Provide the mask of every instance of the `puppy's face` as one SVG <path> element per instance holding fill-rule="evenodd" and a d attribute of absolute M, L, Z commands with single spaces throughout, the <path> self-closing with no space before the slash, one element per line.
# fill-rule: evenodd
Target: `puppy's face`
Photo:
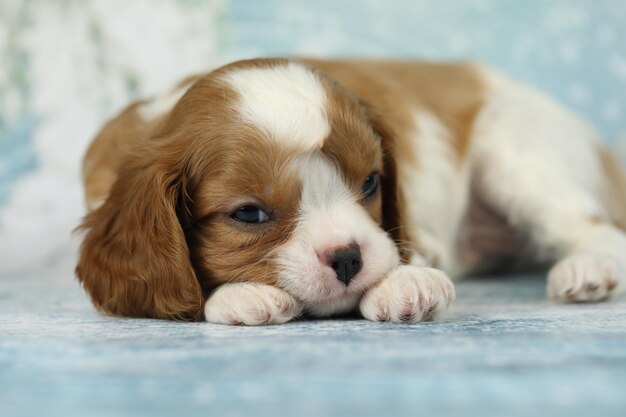
<path fill-rule="evenodd" d="M 398 263 L 398 253 L 393 243 L 381 228 L 383 158 L 380 139 L 373 131 L 359 103 L 336 86 L 299 64 L 282 62 L 226 68 L 192 88 L 180 104 L 177 114 L 184 119 L 175 122 L 197 126 L 194 142 L 200 145 L 196 158 L 211 160 L 193 193 L 191 233 L 188 233 L 194 266 L 211 287 L 235 281 L 251 281 L 277 285 L 295 296 L 309 313 L 321 315 L 345 311 L 354 307 L 363 293 Z M 206 101 L 206 112 L 185 111 L 189 102 L 197 104 Z"/>
<path fill-rule="evenodd" d="M 299 64 L 282 60 L 263 60 L 236 63 L 222 68 L 195 82 L 164 119 L 151 138 L 138 141 L 138 147 L 120 168 L 105 204 L 87 216 L 82 226 L 86 232 L 76 273 L 97 306 L 107 312 L 129 316 L 200 319 L 205 296 L 219 285 L 232 282 L 256 282 L 279 286 L 298 299 L 305 311 L 319 316 L 352 310 L 366 290 L 384 277 L 400 260 L 395 244 L 379 226 L 383 218 L 383 186 L 390 173 L 384 171 L 381 138 L 375 133 L 362 106 L 346 90 Z"/>

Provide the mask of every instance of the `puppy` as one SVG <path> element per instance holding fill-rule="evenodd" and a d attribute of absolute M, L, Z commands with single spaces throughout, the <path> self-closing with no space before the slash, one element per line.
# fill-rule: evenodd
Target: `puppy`
<path fill-rule="evenodd" d="M 434 319 L 456 296 L 449 276 L 540 262 L 553 263 L 548 275 L 547 295 L 557 302 L 593 302 L 617 295 L 626 275 L 626 174 L 602 145 L 591 127 L 544 95 L 482 66 L 466 63 L 260 59 L 238 62 L 186 79 L 165 96 L 133 103 L 105 126 L 88 149 L 83 165 L 88 213 L 81 227 L 85 233 L 77 269 L 78 277 L 100 311 L 115 315 L 253 325 L 282 323 L 304 314 L 321 317 L 356 311 L 372 321 L 415 322 Z"/>

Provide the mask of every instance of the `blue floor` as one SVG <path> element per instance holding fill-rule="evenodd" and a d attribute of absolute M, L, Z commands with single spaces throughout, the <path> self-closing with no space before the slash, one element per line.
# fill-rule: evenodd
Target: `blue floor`
<path fill-rule="evenodd" d="M 208 324 L 105 318 L 94 311 L 76 282 L 0 278 L 0 416 L 318 416 L 398 416 L 405 415 L 442 416 L 626 416 L 626 301 L 594 305 L 553 305 L 544 300 L 542 278 L 519 277 L 465 280 L 457 284 L 457 302 L 442 322 L 413 325 L 375 324 L 356 319 L 300 322 L 261 328 L 228 327 Z"/>

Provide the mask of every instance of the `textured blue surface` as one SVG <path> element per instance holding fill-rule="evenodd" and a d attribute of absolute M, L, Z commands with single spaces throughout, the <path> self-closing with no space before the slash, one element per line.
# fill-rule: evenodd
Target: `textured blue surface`
<path fill-rule="evenodd" d="M 0 284 L 0 416 L 166 416 L 170 415 L 263 416 L 393 416 L 407 415 L 530 416 L 623 416 L 626 405 L 626 302 L 591 305 L 552 305 L 543 299 L 543 280 L 538 277 L 513 277 L 500 279 L 468 280 L 458 284 L 458 299 L 449 315 L 440 323 L 409 325 L 375 324 L 355 319 L 298 322 L 262 328 L 231 327 L 205 324 L 107 318 L 95 313 L 76 283 L 21 279 Z"/>

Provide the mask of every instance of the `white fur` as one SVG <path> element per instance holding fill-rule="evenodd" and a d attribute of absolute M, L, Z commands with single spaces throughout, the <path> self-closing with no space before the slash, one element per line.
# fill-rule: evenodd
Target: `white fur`
<path fill-rule="evenodd" d="M 302 304 L 305 310 L 314 315 L 326 315 L 348 311 L 355 308 L 361 296 L 369 287 L 377 282 L 400 262 L 396 247 L 384 231 L 379 228 L 345 185 L 335 167 L 321 154 L 317 153 L 294 164 L 298 170 L 303 184 L 298 224 L 290 241 L 279 250 L 279 260 L 281 267 L 279 274 L 279 285 L 297 298 Z M 338 280 L 334 271 L 320 261 L 320 254 L 330 248 L 347 245 L 355 241 L 360 246 L 362 257 L 362 269 L 350 282 L 348 287 Z"/>
<path fill-rule="evenodd" d="M 455 154 L 452 134 L 431 114 L 425 111 L 415 111 L 415 129 L 411 134 L 412 158 L 418 161 L 415 165 L 403 164 L 399 166 L 400 187 L 406 202 L 408 202 L 406 224 L 415 232 L 413 238 L 418 240 L 422 258 L 418 262 L 415 258 L 411 264 L 436 264 L 443 269 L 453 273 L 457 271 L 456 258 L 456 239 L 463 214 L 467 206 L 469 183 L 465 167 L 460 165 Z"/>
<path fill-rule="evenodd" d="M 360 303 L 359 308 L 364 317 L 373 321 L 386 321 L 396 323 L 405 322 L 410 323 L 435 319 L 439 314 L 445 310 L 455 297 L 454 286 L 448 277 L 441 271 L 436 269 L 406 265 L 402 265 L 391 271 L 385 279 L 377 285 L 368 290 Z"/>
<path fill-rule="evenodd" d="M 249 68 L 234 70 L 223 76 L 223 80 L 240 95 L 236 109 L 245 121 L 264 131 L 269 139 L 304 150 L 321 148 L 331 129 L 325 113 L 326 94 L 323 85 L 314 73 L 300 64 L 290 63 L 283 65 L 261 68 Z"/>
<path fill-rule="evenodd" d="M 556 255 L 564 255 L 573 249 L 573 243 L 583 238 L 591 218 L 606 219 L 606 214 L 594 193 L 599 187 L 602 179 L 601 170 L 595 149 L 595 133 L 584 123 L 549 99 L 527 87 L 512 82 L 506 83 L 498 77 L 493 92 L 478 118 L 472 141 L 472 159 L 474 179 L 482 195 L 499 210 L 504 213 L 514 226 L 531 232 L 536 243 L 540 244 L 542 250 L 552 252 Z"/>
<path fill-rule="evenodd" d="M 548 274 L 547 294 L 552 300 L 562 302 L 575 302 L 598 301 L 606 299 L 616 294 L 615 290 L 619 282 L 619 264 L 607 257 L 597 256 L 591 254 L 583 253 L 569 256 L 556 264 Z"/>
<path fill-rule="evenodd" d="M 395 269 L 379 284 L 371 288 L 365 295 L 359 305 L 359 309 L 365 318 L 374 321 L 386 321 L 394 323 L 414 323 L 420 321 L 432 320 L 436 318 L 445 310 L 455 297 L 454 287 L 451 281 L 442 271 L 432 268 L 426 268 L 409 265 L 401 265 Z"/>
<path fill-rule="evenodd" d="M 555 266 L 550 273 L 548 293 L 554 298 L 564 301 L 590 301 L 612 295 L 619 287 L 601 289 L 607 293 L 597 296 L 578 294 L 580 288 L 594 288 L 598 282 L 605 282 L 611 275 L 621 284 L 626 274 L 626 237 L 623 232 L 612 226 L 598 196 L 604 178 L 597 155 L 598 140 L 595 132 L 585 123 L 550 99 L 530 88 L 521 85 L 492 72 L 484 72 L 491 85 L 491 91 L 487 101 L 476 122 L 473 134 L 471 155 L 472 173 L 475 188 L 490 205 L 506 216 L 511 224 L 529 235 L 539 256 L 547 260 L 565 259 Z"/>
<path fill-rule="evenodd" d="M 137 110 L 138 115 L 146 122 L 151 122 L 171 111 L 173 108 L 188 90 L 192 83 L 189 83 L 163 94 L 155 97 L 140 106 Z"/>
<path fill-rule="evenodd" d="M 217 288 L 210 296 L 205 305 L 205 317 L 208 322 L 220 324 L 230 324 L 259 325 L 284 323 L 294 318 L 300 314 L 300 307 L 294 298 L 286 292 L 274 286 L 248 282 L 244 283 L 237 283 L 225 284 Z"/>

